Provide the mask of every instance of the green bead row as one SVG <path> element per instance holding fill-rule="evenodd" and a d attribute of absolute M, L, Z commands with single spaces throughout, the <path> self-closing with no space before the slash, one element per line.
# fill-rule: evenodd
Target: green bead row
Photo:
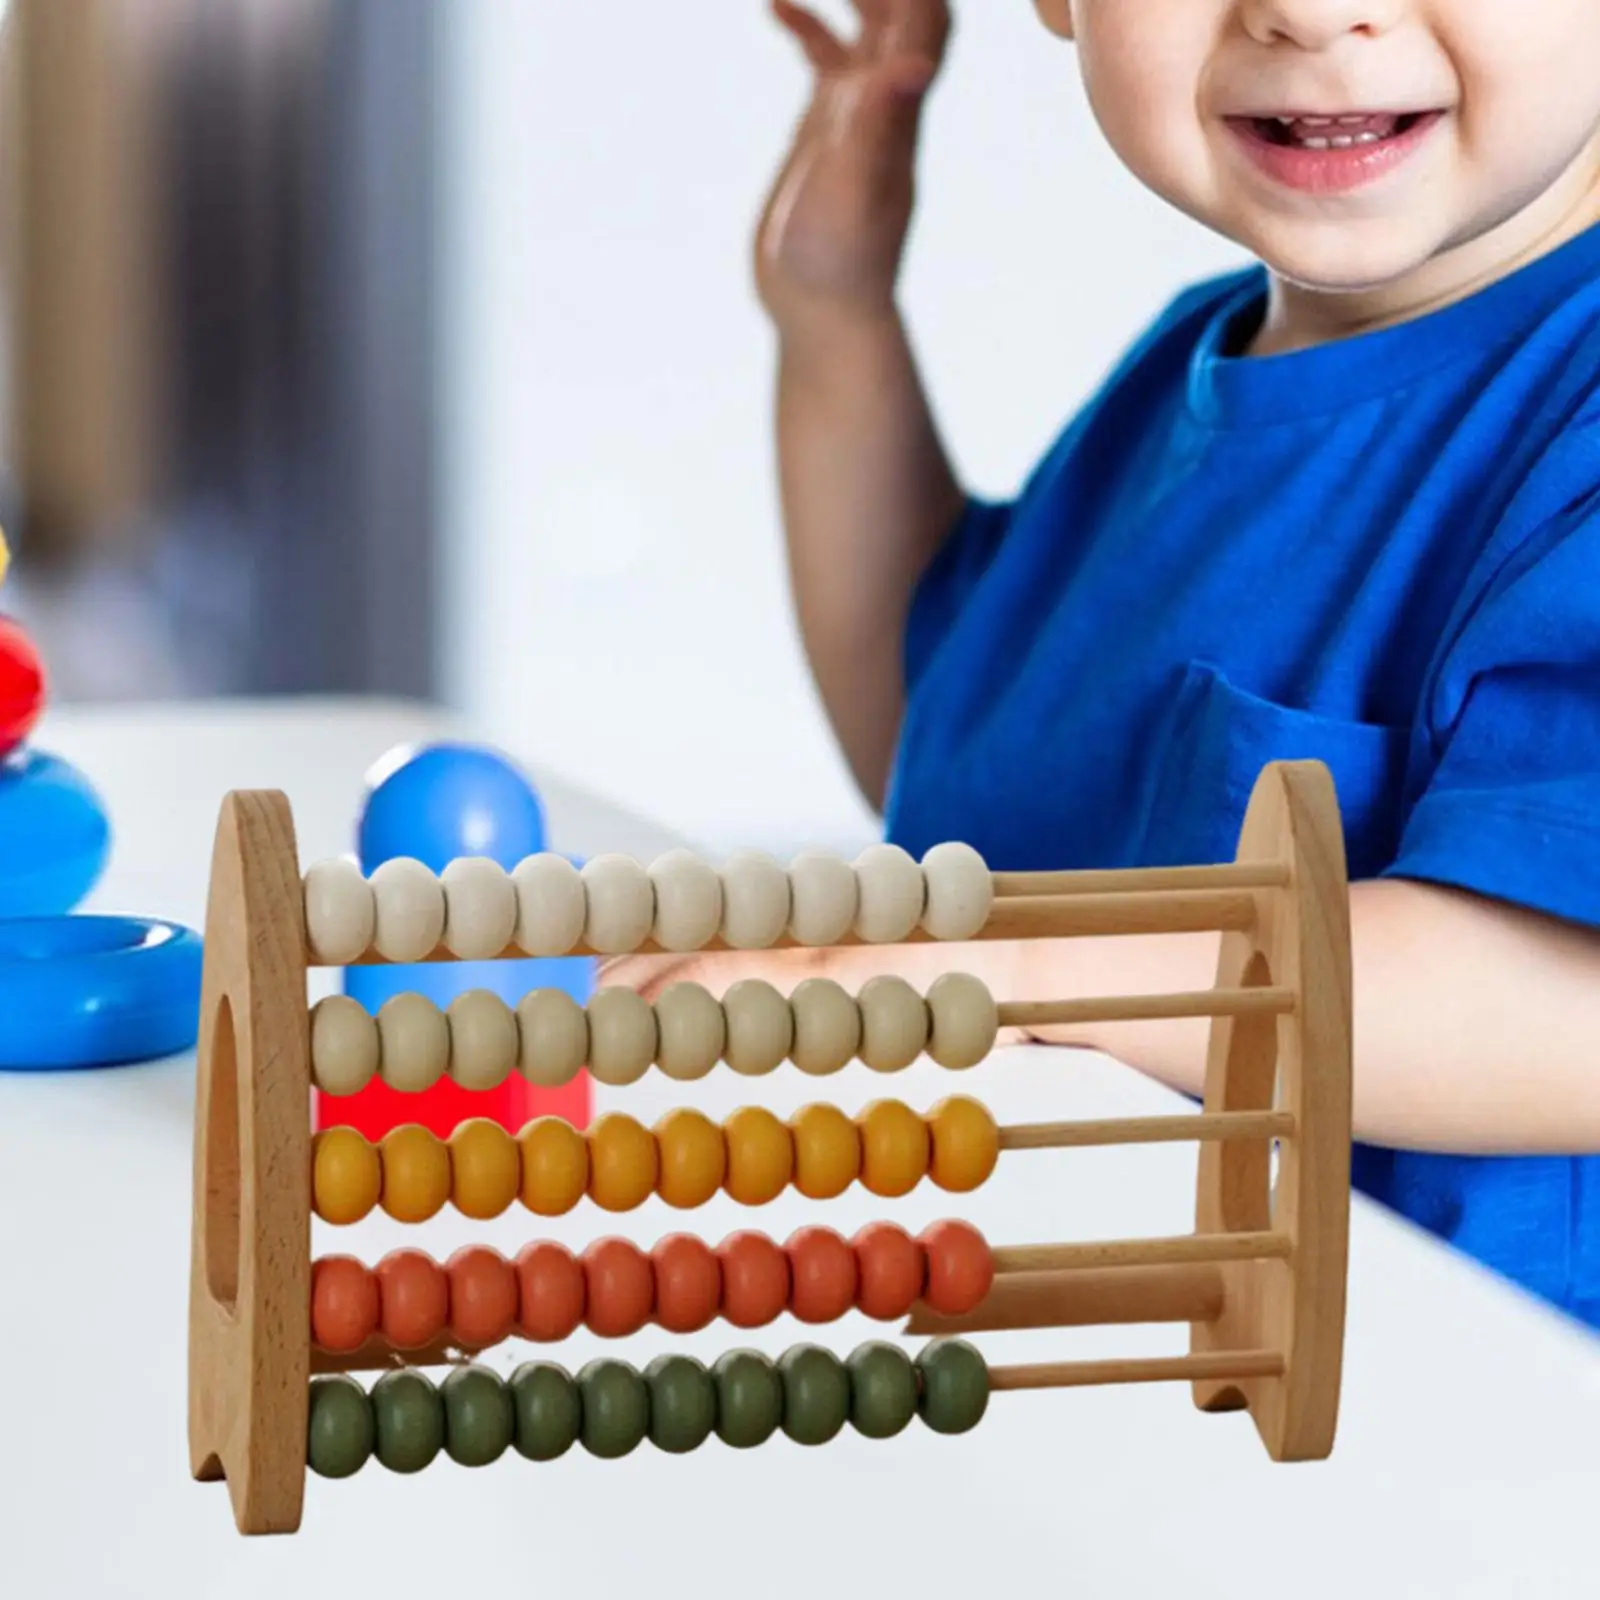
<path fill-rule="evenodd" d="M 776 1360 L 750 1349 L 727 1352 L 710 1369 L 685 1354 L 658 1356 L 643 1372 L 614 1357 L 592 1360 L 575 1378 L 555 1362 L 523 1363 L 507 1380 L 480 1364 L 457 1366 L 437 1385 L 418 1368 L 383 1373 L 369 1393 L 350 1375 L 321 1376 L 311 1381 L 307 1464 L 323 1478 L 348 1478 L 374 1457 L 391 1472 L 415 1473 L 444 1453 L 463 1467 L 487 1466 L 512 1449 L 529 1460 L 552 1461 L 579 1443 L 594 1457 L 618 1460 L 648 1439 L 665 1453 L 686 1454 L 716 1435 L 732 1449 L 753 1449 L 781 1430 L 798 1445 L 817 1446 L 836 1438 L 847 1422 L 868 1439 L 893 1438 L 918 1415 L 933 1432 L 958 1435 L 975 1427 L 988 1409 L 989 1373 L 980 1352 L 961 1339 L 939 1339 L 913 1359 L 897 1344 L 869 1341 L 844 1359 L 817 1345 L 796 1345 Z"/>

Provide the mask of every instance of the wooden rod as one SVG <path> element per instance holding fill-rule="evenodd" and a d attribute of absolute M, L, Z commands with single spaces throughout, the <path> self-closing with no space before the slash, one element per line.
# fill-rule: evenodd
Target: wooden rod
<path fill-rule="evenodd" d="M 1098 1147 L 1181 1142 L 1209 1143 L 1294 1137 L 1296 1126 L 1294 1115 L 1289 1111 L 1259 1112 L 1190 1113 L 1176 1116 L 1133 1119 L 1115 1119 L 1012 1126 L 998 1130 L 1001 1151 Z"/>
<path fill-rule="evenodd" d="M 1166 1238 L 1150 1238 L 1029 1246 L 999 1247 L 993 1251 L 995 1273 L 1063 1271 L 1090 1268 L 1178 1265 L 1286 1258 L 1291 1254 L 1288 1235 L 1272 1231 L 1248 1232 L 1241 1231 L 1192 1234 Z"/>
<path fill-rule="evenodd" d="M 1211 1323 L 1221 1315 L 1224 1304 L 1224 1276 L 1215 1263 L 1008 1274 L 997 1278 L 985 1300 L 971 1312 L 958 1316 L 943 1316 L 920 1305 L 913 1309 L 905 1330 L 910 1335 L 964 1334 L 1054 1327 L 1121 1326 L 1166 1323 Z"/>
<path fill-rule="evenodd" d="M 1231 1017 L 1288 1014 L 1296 1010 L 1296 996 L 1293 988 L 1261 986 L 1164 994 L 1097 997 L 1060 1001 L 1002 1003 L 998 1007 L 1000 1028 L 1017 1028 L 1190 1017 Z"/>
<path fill-rule="evenodd" d="M 1246 862 L 1151 868 L 1025 872 L 998 872 L 991 875 L 996 899 L 1050 895 L 1117 893 L 1158 893 L 1197 889 L 1250 889 L 1287 887 L 1291 877 L 1286 862 Z"/>
<path fill-rule="evenodd" d="M 1282 1353 L 1269 1350 L 1222 1351 L 1198 1356 L 1030 1364 L 996 1367 L 989 1372 L 990 1389 L 996 1392 L 1156 1382 L 1209 1380 L 1222 1381 L 1282 1376 L 1286 1368 Z"/>

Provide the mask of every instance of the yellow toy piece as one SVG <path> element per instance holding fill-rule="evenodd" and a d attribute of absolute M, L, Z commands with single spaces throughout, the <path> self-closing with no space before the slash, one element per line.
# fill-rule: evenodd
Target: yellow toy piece
<path fill-rule="evenodd" d="M 0 528 L 0 586 L 3 586 L 9 563 L 9 553 L 3 528 Z"/>

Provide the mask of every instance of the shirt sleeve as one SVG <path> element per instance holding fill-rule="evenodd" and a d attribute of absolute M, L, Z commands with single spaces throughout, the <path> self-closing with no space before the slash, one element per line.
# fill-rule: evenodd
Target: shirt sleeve
<path fill-rule="evenodd" d="M 1432 773 L 1408 817 L 1395 861 L 1382 876 L 1437 881 L 1586 925 L 1600 926 L 1600 489 L 1569 509 L 1506 563 L 1440 661 L 1428 714 L 1435 756 Z"/>
<path fill-rule="evenodd" d="M 958 518 L 913 591 L 907 619 L 903 651 L 903 667 L 907 695 L 915 689 L 935 651 L 949 633 L 967 600 L 988 568 L 1012 519 L 1013 503 L 969 496 Z"/>

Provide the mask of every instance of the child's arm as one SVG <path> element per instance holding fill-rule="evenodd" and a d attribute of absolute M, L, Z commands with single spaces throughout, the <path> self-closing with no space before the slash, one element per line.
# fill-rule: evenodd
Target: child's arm
<path fill-rule="evenodd" d="M 902 642 L 912 588 L 961 512 L 965 500 L 940 440 L 895 300 L 895 287 L 911 213 L 917 130 L 923 97 L 943 57 L 949 29 L 945 0 L 881 0 L 861 7 L 861 38 L 846 46 L 806 11 L 775 0 L 775 14 L 800 39 L 815 72 L 814 97 L 766 208 L 757 240 L 757 283 L 780 338 L 776 415 L 781 496 L 791 578 L 804 645 L 827 713 L 858 784 L 872 805 L 882 806 L 903 707 Z"/>
<path fill-rule="evenodd" d="M 1596 1153 L 1600 1144 L 1600 934 L 1471 895 L 1411 881 L 1388 879 L 1351 884 L 1354 990 L 1354 1119 L 1357 1138 L 1386 1146 L 1470 1153 Z M 739 976 L 764 976 L 786 991 L 805 976 L 830 975 L 854 993 L 873 972 L 893 971 L 923 990 L 943 970 L 973 971 L 1001 1000 L 1194 991 L 1215 985 L 1218 938 L 1214 935 L 1169 935 L 951 946 L 920 944 L 885 950 L 866 948 L 623 959 L 607 967 L 602 982 L 628 984 L 653 995 L 668 982 L 689 978 L 720 993 Z M 1198 1095 L 1203 1083 L 1208 1023 L 1203 1018 L 1039 1030 L 1039 1039 L 1099 1049 L 1172 1086 Z"/>

